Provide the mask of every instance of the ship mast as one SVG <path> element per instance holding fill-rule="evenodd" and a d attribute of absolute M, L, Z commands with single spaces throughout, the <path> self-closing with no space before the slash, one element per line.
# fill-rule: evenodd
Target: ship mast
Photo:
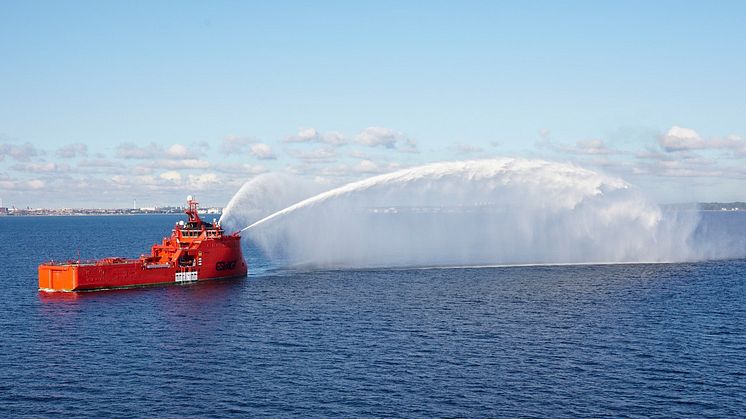
<path fill-rule="evenodd" d="M 188 217 L 188 221 L 197 225 L 201 225 L 202 221 L 198 214 L 198 201 L 195 200 L 191 194 L 187 198 L 187 202 L 188 206 L 185 212 Z"/>

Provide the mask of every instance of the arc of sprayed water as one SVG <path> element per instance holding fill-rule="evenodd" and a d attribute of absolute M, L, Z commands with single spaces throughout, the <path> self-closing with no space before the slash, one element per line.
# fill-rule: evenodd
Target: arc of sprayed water
<path fill-rule="evenodd" d="M 354 192 L 362 191 L 384 183 L 395 182 L 408 182 L 434 175 L 439 177 L 480 169 L 487 172 L 481 174 L 488 177 L 493 176 L 498 172 L 507 170 L 516 163 L 521 162 L 543 165 L 547 162 L 536 161 L 532 162 L 523 159 L 509 158 L 502 159 L 478 160 L 451 162 L 439 162 L 413 168 L 408 168 L 385 174 L 375 176 L 359 181 L 353 182 L 308 198 L 265 217 L 240 230 L 242 232 L 258 226 L 276 218 L 308 206 L 314 205 L 329 199 Z"/>
<path fill-rule="evenodd" d="M 406 169 L 387 174 L 375 176 L 364 180 L 350 183 L 342 186 L 319 194 L 301 201 L 276 212 L 265 217 L 240 230 L 242 232 L 262 224 L 278 217 L 294 211 L 306 206 L 313 205 L 331 198 L 355 191 L 364 190 L 381 182 L 389 181 L 398 177 L 409 170 Z"/>
<path fill-rule="evenodd" d="M 362 191 L 380 184 L 395 181 L 410 181 L 424 177 L 434 172 L 440 175 L 444 175 L 462 170 L 481 163 L 484 165 L 485 161 L 463 161 L 461 162 L 454 162 L 436 163 L 413 168 L 404 169 L 390 173 L 375 176 L 359 181 L 353 182 L 308 198 L 265 217 L 240 230 L 242 232 L 263 224 L 273 219 L 292 212 L 304 207 L 316 204 L 322 202 L 331 198 L 358 191 Z M 515 159 L 499 160 L 501 168 L 515 161 Z M 494 159 L 491 163 L 496 163 Z"/>

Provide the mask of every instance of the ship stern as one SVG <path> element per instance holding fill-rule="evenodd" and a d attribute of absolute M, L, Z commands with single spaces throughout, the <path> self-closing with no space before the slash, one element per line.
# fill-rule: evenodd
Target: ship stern
<path fill-rule="evenodd" d="M 74 291 L 78 286 L 78 271 L 79 267 L 74 265 L 63 265 L 43 264 L 39 266 L 38 272 L 39 290 L 49 292 L 57 292 Z"/>

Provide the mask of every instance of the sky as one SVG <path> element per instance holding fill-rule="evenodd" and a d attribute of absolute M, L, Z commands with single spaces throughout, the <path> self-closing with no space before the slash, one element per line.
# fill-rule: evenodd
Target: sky
<path fill-rule="evenodd" d="M 432 162 L 509 156 L 569 162 L 622 177 L 659 203 L 746 200 L 746 6 L 746 2 L 624 1 L 504 1 L 354 1 L 197 2 L 179 1 L 0 1 L 0 198 L 7 207 L 125 207 L 181 204 L 187 194 L 196 194 L 205 205 L 223 206 L 245 181 L 264 172 L 287 172 L 333 186 L 398 169 Z"/>

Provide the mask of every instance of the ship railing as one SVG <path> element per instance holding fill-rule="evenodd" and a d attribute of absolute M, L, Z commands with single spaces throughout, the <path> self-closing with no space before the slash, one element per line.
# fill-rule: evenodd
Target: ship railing
<path fill-rule="evenodd" d="M 72 259 L 61 261 L 56 260 L 52 260 L 42 263 L 45 265 L 55 266 L 76 265 L 102 265 L 126 263 L 131 262 L 138 259 L 129 259 L 125 258 L 109 257 L 111 258 L 95 259 L 82 259 L 70 260 Z"/>

